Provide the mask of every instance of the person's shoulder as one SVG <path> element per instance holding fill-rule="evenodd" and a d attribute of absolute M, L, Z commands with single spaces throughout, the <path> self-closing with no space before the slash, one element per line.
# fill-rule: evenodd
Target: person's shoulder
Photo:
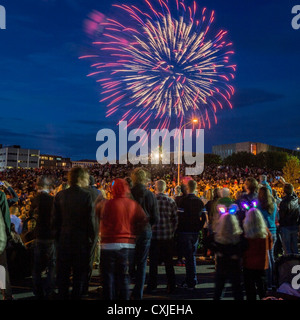
<path fill-rule="evenodd" d="M 199 203 L 204 205 L 204 204 L 201 198 L 194 194 L 192 194 L 188 196 L 190 197 L 188 198 L 195 200 L 193 201 L 197 201 Z"/>
<path fill-rule="evenodd" d="M 176 204 L 176 201 L 172 198 L 169 196 L 165 195 L 165 197 L 166 197 L 168 202 L 172 204 Z"/>

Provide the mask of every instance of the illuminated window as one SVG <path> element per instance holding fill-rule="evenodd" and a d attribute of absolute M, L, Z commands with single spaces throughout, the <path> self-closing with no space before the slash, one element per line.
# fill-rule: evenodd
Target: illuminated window
<path fill-rule="evenodd" d="M 257 154 L 257 145 L 255 144 L 251 144 L 251 153 L 255 155 Z"/>

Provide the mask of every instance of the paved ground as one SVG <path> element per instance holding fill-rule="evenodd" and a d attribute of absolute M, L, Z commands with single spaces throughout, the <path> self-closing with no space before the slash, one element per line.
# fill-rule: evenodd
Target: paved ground
<path fill-rule="evenodd" d="M 197 263 L 197 270 L 199 283 L 193 291 L 181 288 L 177 288 L 173 294 L 167 294 L 166 289 L 166 279 L 164 266 L 159 266 L 158 284 L 160 284 L 155 292 L 152 295 L 144 294 L 144 300 L 212 300 L 214 285 L 214 264 L 212 260 L 203 260 L 198 258 Z M 13 295 L 16 300 L 33 300 L 34 296 L 32 292 L 31 282 L 31 278 L 20 281 L 15 281 L 12 283 L 13 287 Z M 84 299 L 91 300 L 102 300 L 102 292 L 99 280 L 98 271 L 94 270 L 89 289 L 89 295 Z M 183 282 L 185 275 L 185 267 L 175 266 L 176 279 L 178 284 Z M 226 285 L 224 295 L 224 300 L 232 300 L 230 285 Z M 129 287 L 132 288 L 133 284 Z M 148 266 L 147 268 L 147 274 L 148 272 Z"/>

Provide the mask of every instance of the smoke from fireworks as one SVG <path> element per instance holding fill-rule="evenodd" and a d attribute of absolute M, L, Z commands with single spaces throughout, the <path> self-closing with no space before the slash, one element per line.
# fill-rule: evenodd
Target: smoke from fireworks
<path fill-rule="evenodd" d="M 92 67 L 96 69 L 87 76 L 95 76 L 102 87 L 103 98 L 99 101 L 108 105 L 107 117 L 117 112 L 122 112 L 120 121 L 128 121 L 128 127 L 139 120 L 139 127 L 146 130 L 150 120 L 158 120 L 158 128 L 169 128 L 172 117 L 176 117 L 179 125 L 183 124 L 186 117 L 196 117 L 199 121 L 199 127 L 211 127 L 211 120 L 217 123 L 216 111 L 225 104 L 232 108 L 230 100 L 235 90 L 230 83 L 234 78 L 236 66 L 229 63 L 230 56 L 234 53 L 231 48 L 232 43 L 226 42 L 225 37 L 227 33 L 223 29 L 211 36 L 211 26 L 214 21 L 214 11 L 209 13 L 206 8 L 198 9 L 195 1 L 188 7 L 183 0 L 163 0 L 157 0 L 156 7 L 147 0 L 145 0 L 148 9 L 144 11 L 133 5 L 113 5 L 125 14 L 121 22 L 111 18 L 99 22 L 103 31 L 102 38 L 95 42 L 98 52 L 92 55 L 83 56 L 79 58 L 92 58 L 96 60 Z"/>

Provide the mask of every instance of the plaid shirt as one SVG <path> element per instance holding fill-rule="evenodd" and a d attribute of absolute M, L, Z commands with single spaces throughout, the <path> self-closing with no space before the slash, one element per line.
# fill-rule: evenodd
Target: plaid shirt
<path fill-rule="evenodd" d="M 159 214 L 157 223 L 152 226 L 152 238 L 158 240 L 162 240 L 173 239 L 174 235 L 178 223 L 177 206 L 174 200 L 164 194 L 161 193 L 156 195 L 157 200 L 158 204 L 158 208 Z"/>

